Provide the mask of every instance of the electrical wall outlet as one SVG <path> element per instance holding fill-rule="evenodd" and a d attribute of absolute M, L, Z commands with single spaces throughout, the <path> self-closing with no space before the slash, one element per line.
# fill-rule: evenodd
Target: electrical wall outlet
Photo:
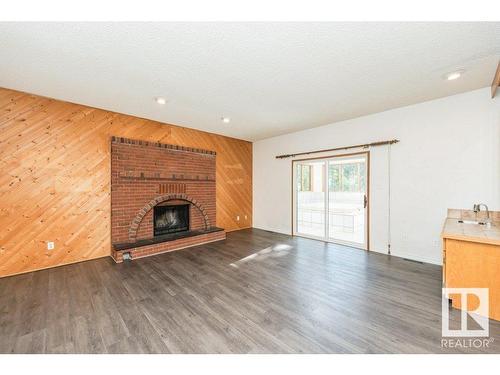
<path fill-rule="evenodd" d="M 240 215 L 236 216 L 236 220 L 239 221 L 240 221 L 240 216 L 238 216 Z"/>
<path fill-rule="evenodd" d="M 247 216 L 247 215 L 244 216 L 245 218 L 246 221 L 248 217 Z"/>
<path fill-rule="evenodd" d="M 55 246 L 54 242 L 50 241 L 48 242 L 47 243 L 47 250 L 52 250 L 56 247 Z"/>

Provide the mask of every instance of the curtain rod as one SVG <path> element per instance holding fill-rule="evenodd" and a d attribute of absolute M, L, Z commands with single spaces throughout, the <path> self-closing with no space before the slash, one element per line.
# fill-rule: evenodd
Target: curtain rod
<path fill-rule="evenodd" d="M 277 155 L 276 158 L 281 159 L 298 156 L 302 155 L 306 155 L 316 153 L 329 152 L 334 151 L 351 149 L 356 148 L 365 148 L 377 146 L 388 145 L 400 142 L 397 138 L 392 140 L 375 142 L 364 144 L 342 147 L 327 149 L 313 151 L 290 154 Z"/>

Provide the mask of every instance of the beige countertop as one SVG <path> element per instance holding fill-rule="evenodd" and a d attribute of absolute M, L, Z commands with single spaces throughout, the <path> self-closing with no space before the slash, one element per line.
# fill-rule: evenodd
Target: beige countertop
<path fill-rule="evenodd" d="M 496 212 L 491 212 L 492 224 L 489 228 L 485 225 L 477 225 L 473 224 L 459 223 L 459 219 L 468 220 L 474 220 L 475 218 L 474 213 L 469 210 L 462 210 L 448 209 L 448 216 L 444 223 L 441 236 L 443 238 L 482 243 L 491 244 L 500 246 L 500 222 L 499 217 L 500 213 Z M 484 217 L 480 217 L 481 220 Z"/>

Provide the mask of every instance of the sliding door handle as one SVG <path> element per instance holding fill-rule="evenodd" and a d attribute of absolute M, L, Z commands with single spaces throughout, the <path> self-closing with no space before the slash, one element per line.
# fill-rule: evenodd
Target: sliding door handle
<path fill-rule="evenodd" d="M 366 193 L 364 196 L 364 208 L 368 207 L 367 206 L 368 199 Z"/>

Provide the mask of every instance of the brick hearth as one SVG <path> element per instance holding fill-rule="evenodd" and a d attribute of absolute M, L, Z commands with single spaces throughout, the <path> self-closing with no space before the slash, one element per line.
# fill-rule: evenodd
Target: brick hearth
<path fill-rule="evenodd" d="M 216 188 L 215 181 L 216 165 L 216 152 L 185 147 L 116 137 L 112 137 L 111 142 L 111 217 L 112 257 L 118 262 L 123 260 L 122 256 L 124 252 L 131 253 L 132 259 L 225 239 L 225 231 L 215 229 L 216 217 Z M 159 205 L 186 204 L 190 205 L 189 210 L 190 224 L 189 229 L 191 233 L 183 238 L 179 238 L 166 236 L 164 242 L 154 243 L 148 240 L 154 239 L 153 224 L 153 207 Z"/>

